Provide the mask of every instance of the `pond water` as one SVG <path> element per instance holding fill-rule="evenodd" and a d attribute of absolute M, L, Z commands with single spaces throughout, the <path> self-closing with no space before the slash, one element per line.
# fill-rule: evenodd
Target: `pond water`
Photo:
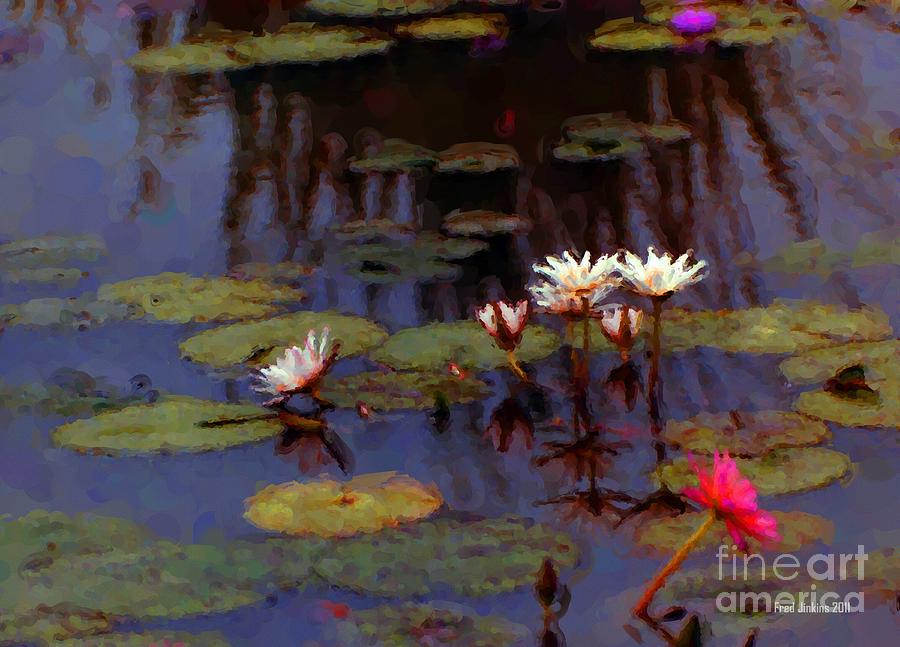
<path fill-rule="evenodd" d="M 700 310 L 749 308 L 791 298 L 882 310 L 897 329 L 898 262 L 843 263 L 825 272 L 774 263 L 788 244 L 819 239 L 827 250 L 851 255 L 863 241 L 896 239 L 897 40 L 887 18 L 873 10 L 826 18 L 804 14 L 811 27 L 789 42 L 763 47 L 669 53 L 596 54 L 579 45 L 603 17 L 597 9 L 510 12 L 511 34 L 500 51 L 473 52 L 473 44 L 401 43 L 389 55 L 318 66 L 280 66 L 195 76 L 137 74 L 124 62 L 139 48 L 134 21 L 125 3 L 95 2 L 84 14 L 8 15 L 0 21 L 0 238 L 9 241 L 51 234 L 97 234 L 109 250 L 73 283 L 2 282 L 0 303 L 83 294 L 111 282 L 164 272 L 222 275 L 249 261 L 270 264 L 292 259 L 317 269 L 297 282 L 310 296 L 290 309 L 335 310 L 372 319 L 389 331 L 469 317 L 488 298 L 525 298 L 533 262 L 568 248 L 597 253 L 653 245 L 679 252 L 691 248 L 711 266 L 707 280 L 676 295 L 666 307 Z M 479 375 L 491 388 L 488 398 L 439 410 L 378 413 L 364 420 L 352 408 L 329 411 L 323 417 L 345 447 L 346 474 L 321 442 L 276 440 L 212 453 L 101 457 L 54 446 L 49 433 L 66 419 L 4 409 L 0 477 L 3 512 L 15 517 L 36 509 L 103 514 L 135 520 L 173 541 L 219 545 L 266 535 L 243 520 L 244 500 L 266 484 L 395 470 L 438 487 L 447 506 L 438 515 L 491 518 L 516 513 L 569 533 L 583 553 L 578 567 L 560 572 L 573 598 L 558 627 L 569 646 L 622 645 L 664 643 L 628 612 L 661 561 L 633 545 L 634 517 L 616 528 L 616 515 L 597 508 L 597 492 L 621 492 L 639 501 L 657 489 L 649 477 L 658 455 L 641 384 L 634 407 L 604 382 L 622 362 L 613 351 L 591 355 L 587 411 L 607 441 L 629 444 L 613 456 L 570 449 L 570 460 L 540 461 L 547 442 L 573 443 L 569 345 L 527 366 L 535 382 L 551 387 L 540 397 L 502 368 Z M 489 209 L 526 216 L 535 223 L 530 234 L 490 237 L 488 249 L 461 260 L 454 278 L 396 276 L 396 258 L 372 258 L 368 280 L 342 262 L 349 244 L 331 236 L 293 246 L 285 221 L 299 203 L 279 205 L 280 165 L 292 133 L 286 109 L 300 95 L 316 143 L 336 132 L 353 148 L 365 127 L 439 151 L 460 142 L 489 141 L 515 147 L 521 170 L 481 175 L 425 174 L 414 181 L 414 200 L 427 230 L 438 230 L 442 216 L 455 209 Z M 127 393 L 132 375 L 145 374 L 159 392 L 223 401 L 261 401 L 245 375 L 223 376 L 180 358 L 178 344 L 214 324 L 135 320 L 85 327 L 7 325 L 0 333 L 2 385 L 45 384 L 60 368 L 82 370 Z M 807 511 L 835 524 L 831 541 L 808 543 L 797 554 L 889 549 L 898 545 L 897 429 L 851 429 L 832 424 L 832 447 L 854 461 L 851 474 L 823 489 L 762 499 L 768 509 Z M 799 392 L 819 386 L 792 385 L 779 371 L 786 354 L 735 352 L 705 345 L 662 356 L 662 423 L 708 411 L 790 410 Z M 337 587 L 313 586 L 224 614 L 123 625 L 136 630 L 220 631 L 231 645 L 339 645 L 323 600 L 364 610 L 384 601 Z M 688 125 L 692 139 L 605 164 L 558 164 L 550 158 L 565 118 L 595 112 L 620 112 L 635 122 L 660 123 L 673 117 Z M 759 620 L 759 645 L 888 645 L 897 634 L 896 599 L 855 614 L 781 615 Z M 434 595 L 526 625 L 537 640 L 543 626 L 540 606 L 528 586 L 499 596 L 471 598 L 445 592 Z M 711 624 L 703 644 L 740 645 L 752 622 L 717 613 L 709 602 L 684 602 Z M 533 444 L 515 436 L 507 449 L 487 432 L 497 413 L 515 411 L 533 427 Z M 336 376 L 371 367 L 368 360 L 349 358 L 335 365 Z M 645 383 L 648 358 L 636 350 L 633 364 Z M 709 566 L 715 558 L 701 550 L 688 565 Z M 562 323 L 542 314 L 537 321 L 563 332 Z"/>

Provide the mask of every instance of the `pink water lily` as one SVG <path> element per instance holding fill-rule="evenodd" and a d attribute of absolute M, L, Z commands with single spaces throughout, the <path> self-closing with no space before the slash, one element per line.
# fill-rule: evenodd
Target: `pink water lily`
<path fill-rule="evenodd" d="M 600 321 L 603 334 L 607 339 L 621 350 L 626 351 L 632 347 L 636 338 L 640 331 L 644 313 L 639 309 L 619 304 L 612 304 L 602 308 Z"/>
<path fill-rule="evenodd" d="M 674 13 L 671 20 L 672 24 L 680 33 L 690 35 L 696 35 L 710 32 L 715 28 L 718 18 L 717 14 L 710 10 L 700 7 L 696 8 L 689 8 L 678 11 Z"/>
<path fill-rule="evenodd" d="M 523 300 L 514 304 L 502 301 L 492 302 L 485 305 L 476 312 L 476 317 L 485 329 L 494 339 L 498 347 L 507 352 L 515 350 L 520 343 L 529 315 L 528 301 Z"/>
<path fill-rule="evenodd" d="M 337 356 L 339 345 L 330 343 L 330 330 L 326 326 L 318 337 L 315 330 L 310 330 L 303 347 L 294 346 L 286 349 L 282 357 L 278 358 L 275 364 L 260 370 L 257 379 L 257 383 L 253 388 L 258 391 L 270 393 L 283 399 L 293 394 L 313 390 L 322 376 L 326 373 Z"/>
<path fill-rule="evenodd" d="M 747 536 L 759 540 L 774 540 L 779 538 L 776 519 L 770 514 L 758 508 L 757 499 L 757 490 L 749 480 L 742 476 L 734 459 L 726 452 L 720 455 L 717 451 L 714 455 L 711 471 L 704 470 L 690 457 L 691 464 L 698 478 L 699 486 L 684 488 L 681 493 L 699 504 L 714 511 L 718 517 L 724 521 L 733 540 L 743 550 L 747 550 Z"/>

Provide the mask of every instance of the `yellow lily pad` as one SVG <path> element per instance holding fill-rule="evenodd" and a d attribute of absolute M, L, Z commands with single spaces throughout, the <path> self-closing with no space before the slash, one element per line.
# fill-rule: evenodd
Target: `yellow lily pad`
<path fill-rule="evenodd" d="M 734 456 L 760 456 L 774 449 L 816 445 L 831 439 L 831 434 L 826 425 L 821 422 L 796 413 L 780 411 L 765 411 L 743 412 L 733 412 L 711 413 L 705 412 L 684 421 L 668 421 L 663 436 L 666 442 L 680 448 L 696 453 L 711 454 L 716 451 L 727 451 Z"/>
<path fill-rule="evenodd" d="M 368 609 L 354 610 L 348 619 L 340 623 L 338 629 L 342 644 L 363 646 L 388 645 L 395 647 L 420 647 L 424 644 L 435 647 L 444 645 L 462 647 L 508 647 L 525 644 L 532 636 L 528 628 L 494 615 L 483 616 L 472 609 L 458 604 L 443 602 L 430 602 L 426 604 L 405 603 L 401 605 L 383 605 Z"/>
<path fill-rule="evenodd" d="M 191 633 L 180 631 L 147 630 L 139 632 L 114 632 L 83 638 L 62 640 L 54 643 L 55 647 L 147 647 L 153 645 L 160 647 L 228 647 L 230 644 L 221 633 L 212 631 L 196 633 Z"/>
<path fill-rule="evenodd" d="M 766 496 L 793 493 L 821 488 L 847 475 L 852 467 L 848 455 L 830 449 L 818 447 L 777 449 L 759 458 L 737 458 L 736 462 L 740 471 L 756 488 L 760 495 Z M 697 478 L 688 460 L 682 457 L 660 466 L 657 471 L 657 478 L 672 491 L 677 492 L 697 485 Z M 695 458 L 703 469 L 707 469 L 711 459 L 702 457 Z"/>
<path fill-rule="evenodd" d="M 241 69 L 262 65 L 328 62 L 384 53 L 395 43 L 390 37 L 371 29 L 347 26 L 325 26 L 312 23 L 293 23 L 277 33 L 261 35 L 241 34 L 192 42 L 188 41 L 169 46 L 142 49 L 128 60 L 131 66 L 143 72 L 200 73 Z"/>
<path fill-rule="evenodd" d="M 879 381 L 886 379 L 900 379 L 900 340 L 890 339 L 885 341 L 855 343 L 810 350 L 784 360 L 780 366 L 782 374 L 793 384 L 803 385 L 823 383 L 844 368 L 858 364 L 865 368 L 867 377 Z"/>
<path fill-rule="evenodd" d="M 410 37 L 419 40 L 437 41 L 442 40 L 468 40 L 487 36 L 504 37 L 508 31 L 508 25 L 504 14 L 483 14 L 459 13 L 422 19 L 405 24 L 401 24 L 396 27 L 395 32 L 398 36 Z"/>
<path fill-rule="evenodd" d="M 52 439 L 56 445 L 84 452 L 116 455 L 167 452 L 197 452 L 218 450 L 271 438 L 281 431 L 282 425 L 275 419 L 259 419 L 267 410 L 253 405 L 240 405 L 201 400 L 185 396 L 166 396 L 155 403 L 128 406 L 117 411 L 108 412 L 62 425 L 53 430 Z M 203 427 L 204 422 L 226 421 L 236 419 L 234 423 Z"/>
<path fill-rule="evenodd" d="M 571 568 L 579 562 L 579 551 L 572 538 L 547 526 L 513 516 L 468 522 L 440 519 L 336 542 L 315 566 L 315 572 L 333 585 L 372 595 L 399 597 L 428 595 L 432 592 L 449 590 L 467 597 L 494 595 L 533 585 L 537 574 L 545 559 L 551 558 L 557 569 Z"/>
<path fill-rule="evenodd" d="M 342 408 L 353 408 L 359 400 L 375 411 L 385 411 L 403 409 L 429 409 L 435 406 L 438 395 L 452 405 L 479 401 L 490 394 L 490 390 L 484 382 L 472 377 L 461 378 L 453 376 L 431 373 L 402 371 L 394 372 L 370 371 L 338 379 L 326 379 L 321 392 L 323 398 Z"/>
<path fill-rule="evenodd" d="M 421 327 L 404 329 L 392 335 L 372 353 L 372 358 L 393 368 L 424 371 L 445 372 L 451 362 L 465 368 L 487 370 L 505 365 L 508 360 L 505 352 L 495 346 L 492 339 L 478 322 L 471 321 L 445 323 L 433 323 Z M 515 354 L 520 361 L 533 361 L 544 358 L 558 349 L 561 342 L 559 336 L 549 329 L 532 323 L 526 329 L 521 344 Z"/>
<path fill-rule="evenodd" d="M 315 535 L 321 537 L 346 537 L 361 533 L 370 533 L 421 519 L 430 515 L 440 507 L 442 499 L 435 487 L 426 486 L 410 477 L 392 472 L 361 475 L 347 482 L 322 479 L 306 483 L 291 482 L 267 486 L 245 501 L 245 518 L 254 525 L 263 529 L 293 535 Z"/>
<path fill-rule="evenodd" d="M 424 147 L 410 143 L 402 139 L 389 139 L 384 140 L 381 150 L 375 155 L 363 158 L 354 158 L 349 161 L 349 170 L 354 173 L 377 172 L 407 172 L 419 168 L 431 168 L 437 161 L 437 153 Z"/>
<path fill-rule="evenodd" d="M 303 311 L 286 314 L 266 320 L 243 322 L 210 329 L 188 338 L 179 345 L 181 356 L 191 361 L 222 369 L 245 363 L 258 366 L 272 364 L 291 346 L 304 344 L 308 330 L 330 327 L 332 340 L 341 344 L 340 356 L 350 356 L 382 343 L 387 337 L 386 331 L 376 324 L 360 317 L 330 312 Z"/>
<path fill-rule="evenodd" d="M 505 234 L 524 234 L 529 232 L 532 227 L 531 221 L 518 215 L 501 213 L 488 210 L 478 210 L 464 211 L 456 210 L 444 217 L 442 225 L 444 232 L 453 236 L 478 236 L 487 237 Z"/>
<path fill-rule="evenodd" d="M 448 173 L 489 173 L 497 171 L 516 170 L 520 167 L 521 162 L 518 154 L 512 146 L 507 145 L 482 142 L 471 142 L 454 145 L 438 154 L 437 172 Z"/>
<path fill-rule="evenodd" d="M 302 6 L 308 10 L 324 16 L 354 17 L 359 18 L 384 17 L 398 17 L 427 14 L 439 13 L 457 4 L 460 0 L 309 0 Z"/>
<path fill-rule="evenodd" d="M 589 39 L 588 43 L 591 48 L 603 51 L 649 51 L 663 49 L 671 49 L 684 47 L 688 43 L 686 39 L 664 26 L 645 23 L 636 23 L 631 18 L 609 21 L 600 26 Z"/>
<path fill-rule="evenodd" d="M 674 554 L 708 517 L 708 511 L 688 512 L 677 516 L 646 520 L 635 529 L 634 540 L 638 547 L 655 555 Z M 799 511 L 773 511 L 781 539 L 764 543 L 760 547 L 767 551 L 780 552 L 795 552 L 807 545 L 821 542 L 827 545 L 832 542 L 834 535 L 834 523 L 824 517 Z M 714 551 L 721 544 L 732 545 L 732 540 L 723 521 L 717 521 L 694 550 L 701 552 Z M 760 546 L 758 541 L 751 539 L 752 544 L 757 551 Z"/>
<path fill-rule="evenodd" d="M 227 277 L 196 277 L 180 273 L 164 273 L 157 275 L 140 277 L 101 286 L 97 291 L 98 300 L 139 307 L 149 316 L 157 320 L 184 323 L 191 321 L 222 321 L 266 316 L 284 310 L 277 303 L 295 303 L 306 297 L 305 293 L 301 290 L 260 280 L 243 281 Z"/>
<path fill-rule="evenodd" d="M 562 161 L 573 163 L 614 161 L 641 153 L 644 149 L 640 142 L 631 140 L 624 140 L 612 146 L 585 141 L 561 143 L 553 148 L 553 155 L 555 159 Z"/>
<path fill-rule="evenodd" d="M 873 381 L 869 384 L 877 392 L 877 402 L 848 398 L 824 391 L 814 391 L 801 393 L 792 407 L 799 412 L 809 416 L 836 423 L 846 427 L 873 427 L 900 428 L 900 381 L 893 379 L 881 381 Z"/>

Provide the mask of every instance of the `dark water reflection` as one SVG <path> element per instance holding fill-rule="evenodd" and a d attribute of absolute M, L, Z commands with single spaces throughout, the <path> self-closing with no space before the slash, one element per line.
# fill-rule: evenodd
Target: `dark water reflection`
<path fill-rule="evenodd" d="M 763 273 L 758 264 L 788 242 L 819 237 L 840 248 L 851 247 L 861 233 L 891 227 L 897 169 L 860 143 L 873 129 L 894 128 L 896 41 L 858 19 L 829 23 L 787 47 L 691 55 L 596 56 L 581 51 L 579 22 L 594 14 L 527 12 L 503 51 L 473 58 L 467 46 L 402 45 L 388 57 L 327 66 L 256 69 L 232 74 L 189 77 L 135 76 L 122 61 L 136 46 L 134 30 L 111 3 L 67 21 L 3 19 L 4 46 L 17 49 L 0 68 L 0 193 L 4 201 L 0 236 L 11 239 L 51 232 L 90 232 L 102 235 L 111 252 L 70 295 L 110 280 L 163 271 L 222 273 L 243 262 L 295 259 L 321 267 L 305 281 L 312 309 L 333 308 L 374 318 L 391 329 L 465 317 L 485 298 L 521 298 L 535 258 L 570 247 L 598 252 L 654 244 L 678 252 L 692 247 L 712 268 L 709 279 L 675 303 L 695 307 L 745 307 L 789 296 L 884 307 L 896 327 L 897 266 L 849 270 L 826 279 Z M 538 399 L 502 372 L 488 373 L 495 395 L 477 404 L 452 407 L 440 421 L 430 412 L 361 417 L 352 410 L 329 411 L 324 436 L 289 433 L 270 444 L 211 454 L 119 459 L 81 456 L 50 446 L 48 433 L 59 419 L 5 416 L 0 484 L 5 512 L 17 515 L 35 507 L 120 515 L 146 522 L 162 534 L 187 542 L 258 534 L 241 519 L 242 500 L 264 483 L 316 475 L 397 470 L 438 485 L 452 510 L 488 515 L 519 512 L 573 531 L 587 553 L 586 567 L 570 576 L 571 606 L 559 623 L 569 645 L 632 645 L 624 624 L 638 587 L 659 564 L 630 556 L 628 533 L 611 529 L 634 505 L 659 503 L 645 475 L 657 457 L 648 430 L 646 357 L 635 356 L 631 365 L 612 355 L 591 358 L 590 387 L 576 411 L 563 391 Z M 393 189 L 414 193 L 426 229 L 454 209 L 490 208 L 529 215 L 537 225 L 529 236 L 491 240 L 491 249 L 466 261 L 460 279 L 370 286 L 342 271 L 331 239 L 311 241 L 296 228 L 315 214 L 317 193 L 334 188 L 336 217 L 364 212 L 366 187 L 342 172 L 337 160 L 365 146 L 367 128 L 439 150 L 464 141 L 497 141 L 516 146 L 523 171 L 480 177 L 435 176 Z M 6 329 L 0 337 L 4 381 L 44 381 L 59 367 L 77 367 L 127 388 L 129 377 L 146 373 L 160 390 L 225 400 L 249 397 L 247 380 L 220 380 L 178 359 L 177 343 L 202 327 L 126 323 L 80 332 Z M 662 358 L 664 415 L 681 418 L 706 410 L 788 408 L 796 393 L 778 377 L 777 359 L 701 349 Z M 884 452 L 897 450 L 887 433 L 836 430 L 835 446 L 860 463 L 850 485 L 777 499 L 777 507 L 821 513 L 836 522 L 835 547 L 892 543 L 878 529 L 897 515 L 895 470 L 885 469 Z M 695 134 L 688 144 L 656 149 L 622 163 L 566 166 L 550 163 L 549 149 L 569 115 L 622 111 L 635 121 L 683 120 Z M 221 629 L 237 644 L 320 644 L 312 593 L 283 596 L 275 606 L 164 626 Z M 758 644 L 882 644 L 897 626 L 885 607 L 861 615 L 788 619 Z M 472 604 L 527 624 L 539 635 L 544 619 L 530 591 Z M 570 377 L 567 351 L 533 367 L 536 382 L 564 387 Z M 2 285 L 3 303 L 59 293 L 58 289 Z M 573 414 L 588 428 L 603 428 L 602 440 L 569 430 Z M 331 591 L 327 599 L 362 608 L 375 602 Z M 834 51 L 855 52 L 852 64 Z"/>

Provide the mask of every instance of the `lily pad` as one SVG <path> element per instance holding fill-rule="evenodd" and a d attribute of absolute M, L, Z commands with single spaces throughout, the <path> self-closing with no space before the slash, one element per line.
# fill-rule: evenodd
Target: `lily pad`
<path fill-rule="evenodd" d="M 518 215 L 501 213 L 488 210 L 482 210 L 462 211 L 456 210 L 445 216 L 442 225 L 444 232 L 453 236 L 478 236 L 487 237 L 506 234 L 524 234 L 529 232 L 532 227 L 531 221 Z"/>
<path fill-rule="evenodd" d="M 139 307 L 149 316 L 157 320 L 181 323 L 230 320 L 265 316 L 284 310 L 275 303 L 291 303 L 300 301 L 307 295 L 301 290 L 260 280 L 239 280 L 227 277 L 196 277 L 179 273 L 165 273 L 157 275 L 141 277 L 101 286 L 97 293 L 100 300 Z"/>
<path fill-rule="evenodd" d="M 226 368 L 245 363 L 256 365 L 272 364 L 289 346 L 303 344 L 309 329 L 330 328 L 332 339 L 341 344 L 341 357 L 356 354 L 383 343 L 388 334 L 379 326 L 363 318 L 331 312 L 302 311 L 288 314 L 261 321 L 244 322 L 213 328 L 186 339 L 178 346 L 183 358 L 217 368 Z"/>
<path fill-rule="evenodd" d="M 575 163 L 612 161 L 621 159 L 638 154 L 644 149 L 641 143 L 633 140 L 625 140 L 612 146 L 585 141 L 579 142 L 565 142 L 553 147 L 553 155 L 555 159 L 566 162 Z"/>
<path fill-rule="evenodd" d="M 445 372 L 452 361 L 462 367 L 485 370 L 500 367 L 507 363 L 506 353 L 495 346 L 492 339 L 478 322 L 471 321 L 446 323 L 435 323 L 416 328 L 404 329 L 391 336 L 372 353 L 372 358 L 393 368 L 440 372 Z M 561 341 L 556 333 L 544 327 L 532 324 L 526 328 L 521 344 L 515 354 L 520 361 L 533 361 L 544 358 L 559 348 Z"/>
<path fill-rule="evenodd" d="M 325 26 L 312 23 L 292 23 L 278 33 L 259 36 L 240 34 L 222 38 L 180 43 L 172 46 L 146 48 L 131 57 L 128 62 L 134 68 L 144 72 L 200 73 L 242 69 L 260 65 L 328 62 L 384 53 L 395 43 L 389 36 L 367 28 L 344 26 Z"/>
<path fill-rule="evenodd" d="M 100 379 L 84 374 L 92 382 L 89 388 L 82 389 L 48 383 L 38 383 L 19 385 L 13 385 L 0 382 L 0 408 L 10 412 L 15 415 L 29 415 L 44 416 L 53 415 L 82 417 L 147 401 L 143 395 L 121 393 L 116 386 Z"/>
<path fill-rule="evenodd" d="M 772 511 L 773 515 L 777 521 L 781 540 L 762 543 L 762 549 L 775 552 L 795 552 L 805 546 L 819 542 L 830 544 L 834 535 L 834 523 L 824 517 L 799 511 Z M 677 516 L 649 520 L 644 522 L 635 530 L 634 541 L 638 546 L 655 554 L 674 554 L 706 519 L 708 514 L 705 510 L 685 513 Z M 701 552 L 713 551 L 721 544 L 731 545 L 732 541 L 723 521 L 717 521 L 694 550 Z"/>
<path fill-rule="evenodd" d="M 668 421 L 662 438 L 668 443 L 692 452 L 711 454 L 716 451 L 727 451 L 736 456 L 760 456 L 774 449 L 815 445 L 829 440 L 832 436 L 826 425 L 809 417 L 790 412 L 776 411 L 743 412 L 733 411 L 718 413 L 702 413 L 684 421 Z"/>
<path fill-rule="evenodd" d="M 429 409 L 434 407 L 438 394 L 450 404 L 468 403 L 483 399 L 491 393 L 488 386 L 482 381 L 469 377 L 462 379 L 453 376 L 419 372 L 383 372 L 371 371 L 336 380 L 326 379 L 321 394 L 323 398 L 342 408 L 353 408 L 360 400 L 375 411 L 385 411 L 403 409 Z"/>
<path fill-rule="evenodd" d="M 229 647 L 230 644 L 220 632 L 211 632 L 191 633 L 180 631 L 168 631 L 155 630 L 139 632 L 116 632 L 84 638 L 63 640 L 53 644 L 59 647 L 150 647 L 154 646 L 159 647 Z"/>
<path fill-rule="evenodd" d="M 900 380 L 900 340 L 890 339 L 883 341 L 846 344 L 807 351 L 783 361 L 780 366 L 782 374 L 793 384 L 801 385 L 823 383 L 843 368 L 857 364 L 863 365 L 868 375 L 877 381 L 886 378 Z"/>
<path fill-rule="evenodd" d="M 349 170 L 356 173 L 377 172 L 408 172 L 418 168 L 431 168 L 437 161 L 437 153 L 424 147 L 410 143 L 402 139 L 385 139 L 382 148 L 378 154 L 369 157 L 349 160 Z"/>
<path fill-rule="evenodd" d="M 626 140 L 640 140 L 643 132 L 637 124 L 620 113 L 593 113 L 567 118 L 562 125 L 562 131 L 565 138 L 573 143 L 588 142 L 595 144 L 605 144 L 611 147 Z"/>
<path fill-rule="evenodd" d="M 93 294 L 87 293 L 78 297 L 60 298 L 53 297 L 32 299 L 20 304 L 0 306 L 0 326 L 16 325 L 42 327 L 47 326 L 60 326 L 85 329 L 111 321 L 133 320 L 144 316 L 145 312 L 139 305 L 99 300 Z"/>
<path fill-rule="evenodd" d="M 594 49 L 604 51 L 646 51 L 681 48 L 687 45 L 688 40 L 664 26 L 645 23 L 638 23 L 630 18 L 608 21 L 600 26 L 588 40 L 589 46 Z"/>
<path fill-rule="evenodd" d="M 400 17 L 416 15 L 439 13 L 457 4 L 460 0 L 310 0 L 304 4 L 303 8 L 324 16 L 356 17 L 360 18 L 383 17 Z"/>
<path fill-rule="evenodd" d="M 299 263 L 287 261 L 273 264 L 258 262 L 251 262 L 235 265 L 229 272 L 230 277 L 240 280 L 249 280 L 258 279 L 278 283 L 293 283 L 311 276 L 317 268 Z"/>
<path fill-rule="evenodd" d="M 58 427 L 51 433 L 55 444 L 85 452 L 108 454 L 131 453 L 141 454 L 163 452 L 197 452 L 224 449 L 230 447 L 269 439 L 281 431 L 281 426 L 276 419 L 258 419 L 267 412 L 258 406 L 230 404 L 200 400 L 185 396 L 168 396 L 155 403 L 129 406 L 118 411 L 103 413 L 91 418 L 78 420 Z M 230 424 L 200 425 L 206 422 L 227 421 L 233 419 L 238 421 Z"/>
<path fill-rule="evenodd" d="M 504 14 L 483 14 L 459 13 L 443 16 L 439 16 L 415 21 L 397 26 L 394 32 L 399 36 L 405 36 L 420 40 L 436 41 L 443 40 L 464 40 L 487 37 L 504 37 L 508 31 L 508 25 Z"/>
<path fill-rule="evenodd" d="M 551 558 L 558 569 L 576 566 L 580 553 L 571 538 L 544 525 L 534 524 L 521 518 L 510 516 L 504 518 L 469 522 L 441 519 L 337 542 L 317 564 L 316 572 L 333 585 L 372 595 L 404 597 L 448 590 L 464 596 L 494 595 L 533 585 L 537 573 L 546 558 Z"/>
<path fill-rule="evenodd" d="M 0 266 L 35 269 L 67 264 L 75 262 L 94 262 L 106 254 L 106 246 L 101 238 L 91 235 L 63 236 L 57 235 L 49 235 L 37 238 L 26 239 L 0 244 Z"/>
<path fill-rule="evenodd" d="M 342 225 L 335 230 L 335 237 L 340 240 L 352 242 L 360 244 L 380 242 L 394 243 L 400 241 L 408 243 L 415 240 L 418 234 L 415 229 L 406 225 L 398 224 L 387 218 L 377 218 L 369 221 L 359 220 L 351 221 Z"/>
<path fill-rule="evenodd" d="M 516 170 L 520 167 L 521 162 L 518 154 L 512 146 L 482 142 L 474 142 L 457 144 L 439 153 L 436 171 L 446 173 L 489 173 L 497 171 Z"/>
<path fill-rule="evenodd" d="M 294 481 L 266 487 L 245 501 L 245 518 L 258 528 L 293 535 L 313 535 L 321 537 L 346 537 L 361 533 L 370 533 L 427 517 L 440 507 L 442 499 L 435 487 L 426 486 L 410 477 L 391 472 L 358 476 L 346 483 L 325 479 L 304 483 Z"/>
<path fill-rule="evenodd" d="M 672 120 L 663 124 L 641 124 L 644 139 L 661 144 L 672 144 L 691 139 L 692 135 L 690 127 L 684 123 L 676 120 Z"/>
<path fill-rule="evenodd" d="M 423 255 L 415 250 L 394 245 L 370 243 L 345 248 L 339 253 L 345 269 L 353 277 L 370 284 L 388 284 L 413 280 L 430 281 L 438 280 L 451 281 L 459 277 L 462 272 L 461 266 L 427 255 Z"/>
<path fill-rule="evenodd" d="M 852 469 L 848 455 L 826 448 L 810 447 L 778 449 L 758 458 L 737 458 L 736 462 L 740 471 L 756 488 L 760 495 L 766 496 L 793 493 L 821 488 L 845 476 Z M 657 478 L 671 490 L 677 492 L 687 487 L 696 485 L 697 478 L 687 458 L 678 458 L 658 468 Z M 709 460 L 699 456 L 696 461 L 706 468 Z"/>
<path fill-rule="evenodd" d="M 823 391 L 802 392 L 792 407 L 799 412 L 809 416 L 836 423 L 846 427 L 873 427 L 900 428 L 900 381 L 893 379 L 870 383 L 876 394 L 876 401 L 854 399 Z"/>
<path fill-rule="evenodd" d="M 383 605 L 369 609 L 353 611 L 349 618 L 339 624 L 339 635 L 344 644 L 362 646 L 419 647 L 425 644 L 434 647 L 445 645 L 459 647 L 504 647 L 523 644 L 532 637 L 528 628 L 496 616 L 482 616 L 472 609 L 461 605 L 445 602 L 431 602 L 426 604 Z"/>
<path fill-rule="evenodd" d="M 42 268 L 11 269 L 0 267 L 0 281 L 11 284 L 32 283 L 38 284 L 51 283 L 59 287 L 72 287 L 89 274 L 85 271 L 75 268 L 46 267 Z"/>

